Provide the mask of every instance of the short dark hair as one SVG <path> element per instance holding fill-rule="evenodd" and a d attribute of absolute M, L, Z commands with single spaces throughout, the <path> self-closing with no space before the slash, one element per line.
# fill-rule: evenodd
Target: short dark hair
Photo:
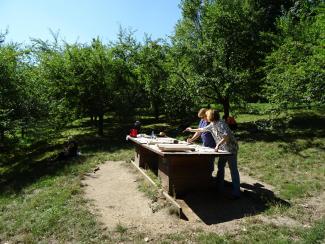
<path fill-rule="evenodd" d="M 216 121 L 219 121 L 220 119 L 220 114 L 218 110 L 214 110 L 214 114 L 213 112 L 214 116 L 214 120 Z"/>
<path fill-rule="evenodd" d="M 141 122 L 140 121 L 136 121 L 134 124 L 134 128 L 138 130 L 140 130 L 141 126 Z"/>
<path fill-rule="evenodd" d="M 220 119 L 220 115 L 218 110 L 213 110 L 211 109 L 207 111 L 207 115 L 208 121 L 212 122 L 213 121 L 219 121 Z"/>

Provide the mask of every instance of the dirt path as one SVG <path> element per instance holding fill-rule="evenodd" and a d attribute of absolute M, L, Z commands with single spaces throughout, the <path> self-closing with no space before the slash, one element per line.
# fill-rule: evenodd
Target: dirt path
<path fill-rule="evenodd" d="M 138 181 L 144 177 L 130 165 L 124 162 L 116 162 L 110 161 L 98 166 L 101 168 L 94 173 L 88 174 L 83 182 L 85 194 L 86 198 L 92 200 L 94 208 L 99 215 L 100 221 L 106 225 L 111 231 L 120 226 L 126 227 L 130 231 L 145 233 L 153 237 L 158 235 L 176 233 L 184 231 L 194 231 L 198 229 L 206 231 L 211 231 L 220 234 L 227 232 L 235 233 L 245 228 L 246 216 L 256 216 L 263 222 L 282 225 L 301 226 L 298 222 L 286 217 L 280 219 L 270 219 L 260 214 L 267 208 L 267 204 L 261 200 L 260 195 L 268 196 L 274 200 L 279 201 L 284 201 L 275 197 L 272 186 L 259 182 L 248 176 L 241 174 L 242 189 L 247 193 L 239 200 L 234 201 L 220 198 L 215 192 L 203 192 L 187 195 L 183 199 L 193 210 L 199 218 L 199 221 L 187 221 L 179 219 L 178 217 L 169 213 L 169 209 L 166 207 L 154 212 L 152 210 L 152 201 L 138 189 Z M 225 179 L 229 178 L 229 174 L 227 174 Z"/>
<path fill-rule="evenodd" d="M 100 169 L 94 174 L 89 175 L 83 182 L 86 185 L 85 190 L 86 197 L 94 201 L 94 203 L 100 214 L 102 222 L 110 229 L 114 229 L 119 225 L 142 232 L 172 233 L 175 231 L 182 229 L 183 221 L 172 215 L 168 214 L 167 209 L 163 209 L 154 213 L 150 207 L 151 200 L 138 190 L 137 186 L 138 186 L 137 182 L 139 178 L 139 174 L 138 174 L 123 162 L 107 162 L 104 164 L 100 165 Z"/>
<path fill-rule="evenodd" d="M 134 169 L 131 165 L 124 162 L 117 162 L 109 161 L 99 166 L 100 170 L 95 173 L 88 174 L 83 182 L 85 194 L 86 198 L 92 200 L 94 209 L 99 213 L 100 219 L 110 230 L 116 229 L 118 225 L 126 227 L 130 230 L 141 232 L 153 236 L 164 234 L 178 233 L 182 231 L 195 231 L 197 229 L 216 232 L 221 234 L 226 232 L 239 230 L 242 219 L 238 218 L 234 218 L 230 221 L 222 221 L 217 224 L 207 224 L 201 221 L 190 222 L 180 219 L 175 215 L 170 215 L 168 206 L 157 211 L 153 212 L 151 207 L 152 201 L 139 190 L 137 181 L 143 178 L 141 174 Z M 224 212 L 213 205 L 213 201 L 208 200 L 204 203 L 212 204 L 214 209 L 219 210 L 216 212 Z M 230 203 L 229 207 L 232 207 Z"/>

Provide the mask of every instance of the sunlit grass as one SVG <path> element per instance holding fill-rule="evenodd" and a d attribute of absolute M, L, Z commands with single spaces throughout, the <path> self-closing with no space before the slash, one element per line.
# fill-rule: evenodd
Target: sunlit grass
<path fill-rule="evenodd" d="M 26 143 L 25 148 L 30 147 L 30 151 L 21 151 L 16 161 L 6 165 L 0 165 L 0 174 L 3 179 L 17 170 L 17 177 L 25 176 L 9 182 L 3 186 L 3 190 L 0 194 L 0 242 L 47 243 L 53 242 L 96 243 L 106 242 L 111 243 L 122 242 L 143 241 L 143 233 L 129 233 L 125 226 L 116 227 L 115 234 L 103 228 L 94 214 L 89 211 L 89 204 L 83 198 L 81 180 L 84 174 L 91 171 L 100 164 L 106 161 L 130 161 L 134 155 L 134 148 L 125 141 L 125 131 L 118 122 L 111 120 L 105 131 L 105 137 L 96 137 L 96 129 L 87 125 L 88 119 L 74 122 L 69 128 L 63 130 L 55 137 L 50 139 L 48 143 L 35 146 Z M 301 117 L 288 118 L 283 134 L 271 128 L 260 128 L 255 131 L 247 132 L 246 127 L 236 132 L 240 142 L 239 163 L 240 171 L 250 175 L 274 186 L 276 196 L 291 202 L 294 206 L 272 205 L 263 213 L 270 217 L 285 215 L 295 219 L 303 221 L 306 216 L 303 209 L 293 204 L 298 201 L 319 194 L 325 190 L 325 136 L 321 124 L 324 117 L 322 111 L 317 110 L 309 113 L 302 113 Z M 321 218 L 308 229 L 295 227 L 290 228 L 271 225 L 254 220 L 248 221 L 240 232 L 236 234 L 228 233 L 221 235 L 199 231 L 194 234 L 186 232 L 170 235 L 161 236 L 160 243 L 186 243 L 190 240 L 199 243 L 252 243 L 256 242 L 269 243 L 288 243 L 296 241 L 304 243 L 320 243 L 324 239 L 325 221 Z M 64 144 L 71 137 L 78 141 L 81 152 L 81 156 L 75 159 L 62 162 L 49 163 L 49 159 L 56 155 L 62 149 Z M 252 122 L 267 119 L 270 115 L 261 113 L 257 114 L 239 114 L 237 122 L 251 126 Z M 165 123 L 143 125 L 145 130 L 150 132 L 153 128 L 166 131 L 174 129 Z M 148 197 L 155 197 L 156 192 L 150 185 L 146 185 L 142 190 L 148 193 Z M 159 179 L 154 175 L 149 176 L 159 185 Z M 9 159 L 13 159 L 12 155 L 1 154 Z M 307 115 L 312 115 L 310 122 Z M 178 134 L 185 139 L 186 135 Z M 197 125 L 197 120 L 192 123 Z"/>
<path fill-rule="evenodd" d="M 288 143 L 280 142 L 240 142 L 239 164 L 243 171 L 264 181 L 276 187 L 282 197 L 289 199 L 300 197 L 313 195 L 325 189 L 325 185 L 323 184 L 325 181 L 325 151 L 321 148 L 325 147 L 325 138 L 316 139 L 317 143 L 298 152 L 287 149 Z M 300 140 L 300 143 L 307 143 L 304 141 Z"/>

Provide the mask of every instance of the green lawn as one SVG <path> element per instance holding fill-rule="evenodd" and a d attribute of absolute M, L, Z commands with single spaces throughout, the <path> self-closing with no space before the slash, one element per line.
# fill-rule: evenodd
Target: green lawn
<path fill-rule="evenodd" d="M 96 137 L 94 129 L 86 126 L 80 121 L 55 136 L 45 147 L 41 145 L 30 151 L 23 151 L 17 156 L 1 153 L 0 176 L 0 243 L 7 241 L 29 243 L 69 242 L 84 243 L 111 243 L 132 241 L 141 243 L 145 233 L 134 233 L 118 225 L 115 230 L 109 231 L 96 221 L 96 216 L 88 210 L 87 203 L 82 196 L 82 187 L 81 183 L 84 173 L 91 171 L 95 166 L 106 160 L 130 160 L 133 155 L 133 149 L 125 140 L 125 134 L 129 125 L 122 126 L 108 117 L 106 126 L 105 137 Z M 286 216 L 301 221 L 309 216 L 297 203 L 301 201 L 308 201 L 309 197 L 313 197 L 324 191 L 325 185 L 325 132 L 323 127 L 325 120 L 324 111 L 318 109 L 312 112 L 300 111 L 291 111 L 289 116 L 284 116 L 278 120 L 270 120 L 269 116 L 264 114 L 238 114 L 239 129 L 236 133 L 240 143 L 239 162 L 240 171 L 250 175 L 274 186 L 277 197 L 290 202 L 290 207 L 280 206 L 270 203 L 270 208 L 261 214 L 271 217 Z M 251 243 L 255 242 L 268 243 L 311 243 L 324 242 L 325 224 L 324 216 L 319 216 L 319 220 L 310 222 L 311 228 L 295 227 L 281 227 L 257 221 L 254 217 L 248 217 L 241 231 L 235 234 L 230 232 L 221 236 L 214 233 L 206 233 L 199 230 L 195 233 L 182 233 L 163 236 L 160 243 L 186 243 L 190 239 L 199 243 Z M 80 144 L 82 155 L 77 159 L 61 162 L 53 162 L 48 159 L 62 149 L 62 143 L 67 140 L 69 136 L 73 136 Z M 144 120 L 145 128 L 149 133 L 152 128 L 168 130 L 168 123 L 148 124 Z M 147 186 L 140 186 L 140 190 L 148 192 Z M 6 155 L 7 164 L 3 162 Z"/>

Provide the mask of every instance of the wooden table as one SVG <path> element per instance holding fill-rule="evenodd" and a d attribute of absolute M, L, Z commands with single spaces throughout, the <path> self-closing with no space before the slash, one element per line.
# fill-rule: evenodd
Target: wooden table
<path fill-rule="evenodd" d="M 214 157 L 222 155 L 230 155 L 230 152 L 216 152 L 208 148 L 196 145 L 195 147 L 195 151 L 177 152 L 163 152 L 154 144 L 147 144 L 145 138 L 136 138 L 128 137 L 127 139 L 135 145 L 135 164 L 141 168 L 150 169 L 160 178 L 163 189 L 169 194 L 176 197 L 176 194 L 181 194 L 191 190 L 197 190 L 209 188 L 213 186 L 213 180 L 212 173 L 214 169 Z M 187 142 L 179 142 L 185 144 Z M 146 140 L 150 142 L 150 139 Z"/>

